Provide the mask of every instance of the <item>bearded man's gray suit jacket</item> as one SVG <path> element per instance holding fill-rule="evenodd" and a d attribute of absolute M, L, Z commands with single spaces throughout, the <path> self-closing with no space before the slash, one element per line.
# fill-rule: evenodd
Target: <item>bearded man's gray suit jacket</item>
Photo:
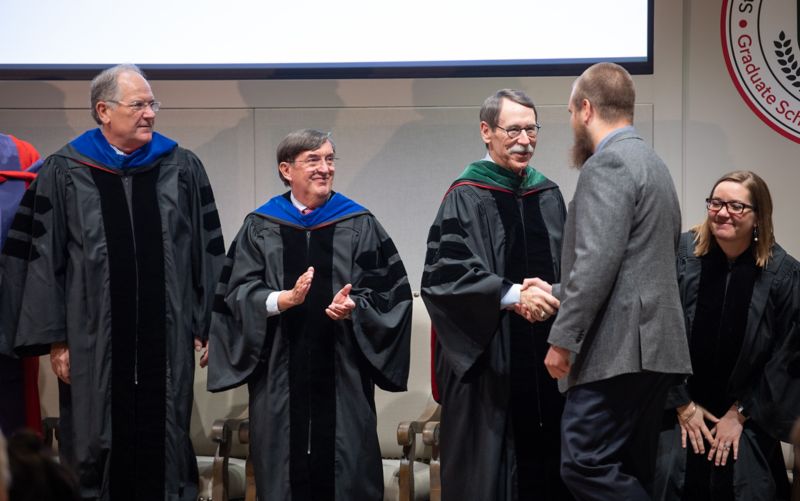
<path fill-rule="evenodd" d="M 676 253 L 681 230 L 681 214 L 673 181 L 665 164 L 632 127 L 610 134 L 606 143 L 582 166 L 574 197 L 569 205 L 562 251 L 562 283 L 553 288 L 562 304 L 548 338 L 549 343 L 572 351 L 572 366 L 568 376 L 559 381 L 562 392 L 576 385 L 607 379 L 618 375 L 648 371 L 663 373 L 690 374 L 691 365 L 676 277 Z"/>

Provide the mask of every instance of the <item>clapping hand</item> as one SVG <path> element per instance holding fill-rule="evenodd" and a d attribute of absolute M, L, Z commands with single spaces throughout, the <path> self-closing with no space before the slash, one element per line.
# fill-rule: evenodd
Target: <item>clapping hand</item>
<path fill-rule="evenodd" d="M 280 312 L 303 303 L 310 289 L 314 274 L 314 267 L 309 267 L 297 280 L 295 286 L 290 290 L 285 290 L 280 293 L 278 297 L 278 308 Z"/>
<path fill-rule="evenodd" d="M 346 284 L 334 297 L 331 304 L 325 310 L 326 314 L 333 320 L 340 320 L 349 318 L 352 311 L 355 307 L 355 303 L 350 297 L 350 293 L 352 288 L 352 284 Z"/>

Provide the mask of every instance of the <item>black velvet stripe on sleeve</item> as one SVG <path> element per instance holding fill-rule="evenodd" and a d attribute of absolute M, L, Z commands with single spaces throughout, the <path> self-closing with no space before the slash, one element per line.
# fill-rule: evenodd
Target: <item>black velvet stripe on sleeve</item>
<path fill-rule="evenodd" d="M 41 256 L 32 245 L 30 241 L 22 240 L 12 237 L 8 237 L 3 246 L 2 253 L 10 257 L 29 261 L 33 261 Z"/>
<path fill-rule="evenodd" d="M 432 287 L 451 283 L 457 281 L 465 275 L 470 272 L 470 268 L 462 263 L 443 265 L 432 272 L 423 272 L 422 285 L 425 287 Z"/>
<path fill-rule="evenodd" d="M 213 231 L 221 227 L 218 211 L 215 208 L 215 210 L 208 212 L 203 215 L 203 226 L 204 230 L 209 231 Z"/>
<path fill-rule="evenodd" d="M 51 202 L 47 197 L 35 194 L 34 190 L 30 189 L 24 193 L 17 213 L 12 221 L 10 229 L 26 235 L 25 239 L 14 235 L 8 236 L 3 246 L 2 253 L 8 256 L 32 262 L 41 256 L 32 243 L 31 238 L 38 238 L 44 236 L 47 232 L 45 225 L 32 214 L 43 215 L 51 211 L 53 207 Z"/>
<path fill-rule="evenodd" d="M 229 281 L 232 271 L 234 262 L 236 257 L 237 243 L 235 239 L 231 244 L 226 255 L 225 264 L 222 271 L 218 282 L 227 285 Z"/>
<path fill-rule="evenodd" d="M 200 201 L 202 206 L 204 207 L 212 203 L 215 201 L 212 188 L 208 185 L 207 185 L 200 188 Z"/>
<path fill-rule="evenodd" d="M 15 216 L 9 229 L 26 235 L 26 239 L 17 238 L 13 236 L 8 236 L 2 249 L 2 253 L 8 256 L 24 260 L 29 260 L 32 247 L 31 238 L 33 230 L 33 225 L 34 221 L 33 216 L 20 210 Z"/>
<path fill-rule="evenodd" d="M 220 274 L 219 282 L 227 285 L 229 281 L 232 274 L 233 267 L 231 262 L 227 262 L 223 267 Z"/>
<path fill-rule="evenodd" d="M 451 259 L 459 261 L 465 261 L 471 259 L 474 255 L 467 245 L 460 241 L 455 241 L 445 240 L 440 243 L 439 254 L 441 259 Z"/>
<path fill-rule="evenodd" d="M 468 234 L 462 228 L 460 223 L 457 219 L 453 218 L 444 219 L 441 224 L 441 235 L 457 235 L 463 238 L 468 237 Z"/>
<path fill-rule="evenodd" d="M 395 255 L 399 253 L 396 247 L 391 238 L 387 238 L 381 242 L 382 253 L 389 259 Z"/>
<path fill-rule="evenodd" d="M 48 197 L 41 195 L 35 195 L 34 208 L 35 213 L 40 215 L 48 213 L 53 207 L 51 202 Z"/>
<path fill-rule="evenodd" d="M 371 289 L 379 293 L 384 293 L 390 291 L 398 282 L 406 277 L 406 272 L 402 261 L 398 260 L 389 266 L 385 273 L 368 273 L 359 283 L 359 287 Z"/>
<path fill-rule="evenodd" d="M 391 256 L 386 256 L 378 250 L 369 250 L 371 251 L 366 251 L 357 256 L 355 260 L 356 264 L 364 270 L 372 270 L 386 267 L 388 264 L 388 258 Z"/>
<path fill-rule="evenodd" d="M 436 242 L 440 240 L 441 234 L 441 230 L 439 226 L 434 224 L 430 227 L 427 239 L 428 243 L 432 242 Z"/>
<path fill-rule="evenodd" d="M 46 228 L 42 222 L 35 219 L 32 225 L 31 234 L 34 238 L 38 238 L 44 236 L 47 232 Z"/>
<path fill-rule="evenodd" d="M 394 292 L 388 297 L 378 294 L 372 294 L 369 299 L 376 310 L 383 313 L 387 313 L 392 310 L 392 308 L 403 301 L 409 300 L 413 300 L 411 289 L 408 285 L 404 287 L 397 287 Z"/>
<path fill-rule="evenodd" d="M 224 299 L 224 295 L 220 294 L 215 294 L 214 300 L 212 308 L 214 313 L 215 313 L 227 316 L 234 316 L 231 310 L 228 306 Z"/>
<path fill-rule="evenodd" d="M 30 235 L 34 220 L 32 215 L 19 212 L 15 216 L 9 230 L 14 230 L 22 232 Z"/>
<path fill-rule="evenodd" d="M 35 197 L 35 192 L 33 188 L 26 190 L 20 202 L 19 207 L 28 209 L 32 209 L 34 205 Z"/>
<path fill-rule="evenodd" d="M 221 275 L 219 281 L 212 308 L 215 313 L 228 316 L 232 316 L 232 312 L 225 301 L 224 292 L 227 288 L 228 282 L 232 273 L 232 266 L 230 262 L 228 262 L 221 271 Z"/>
<path fill-rule="evenodd" d="M 223 237 L 221 235 L 210 240 L 209 241 L 205 249 L 207 253 L 213 256 L 219 256 L 225 253 Z"/>
<path fill-rule="evenodd" d="M 389 237 L 386 240 L 382 241 L 379 249 L 366 251 L 362 252 L 355 260 L 356 264 L 364 270 L 370 270 L 379 269 L 387 267 L 392 258 L 398 254 L 397 248 Z"/>
<path fill-rule="evenodd" d="M 224 299 L 224 291 L 227 290 L 228 283 L 232 274 L 234 260 L 236 253 L 236 241 L 234 240 L 229 248 L 225 262 L 220 274 L 217 289 L 212 307 L 212 311 L 216 313 L 228 316 L 232 316 L 232 312 L 228 306 Z"/>

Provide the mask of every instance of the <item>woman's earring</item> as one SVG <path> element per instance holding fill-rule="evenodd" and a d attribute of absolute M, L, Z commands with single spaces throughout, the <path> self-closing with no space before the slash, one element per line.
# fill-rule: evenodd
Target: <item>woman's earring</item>
<path fill-rule="evenodd" d="M 753 240 L 754 242 L 758 242 L 758 228 L 756 225 L 753 229 Z"/>

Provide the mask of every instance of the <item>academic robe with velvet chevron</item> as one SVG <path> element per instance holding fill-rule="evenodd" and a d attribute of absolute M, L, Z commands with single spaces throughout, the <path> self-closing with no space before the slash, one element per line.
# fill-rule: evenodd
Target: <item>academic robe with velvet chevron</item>
<path fill-rule="evenodd" d="M 194 500 L 197 496 L 197 467 L 189 435 L 195 361 L 193 337 L 206 338 L 215 285 L 224 259 L 224 246 L 213 194 L 201 162 L 192 153 L 159 136 L 154 140 L 165 149 L 144 165 L 120 168 L 104 164 L 76 149 L 87 144 L 76 140 L 47 159 L 37 178 L 24 195 L 2 252 L 3 285 L 0 317 L 6 342 L 20 355 L 49 353 L 52 343 L 67 342 L 70 354 L 70 385 L 59 382 L 61 460 L 77 472 L 82 498 L 109 500 Z M 81 137 L 103 142 L 97 129 Z"/>
<path fill-rule="evenodd" d="M 536 276 L 550 283 L 559 281 L 562 231 L 566 215 L 563 199 L 557 185 L 529 166 L 522 177 L 488 160 L 471 164 L 447 192 L 429 232 L 421 293 L 436 333 L 433 345 L 435 381 L 442 407 L 440 437 L 442 499 L 446 501 L 477 500 L 510 501 L 519 499 L 557 501 L 572 499 L 559 476 L 560 450 L 560 420 L 564 402 L 553 379 L 547 374 L 543 362 L 548 347 L 546 339 L 553 320 L 531 324 L 512 311 L 500 309 L 501 298 L 510 285 Z"/>
<path fill-rule="evenodd" d="M 383 493 L 382 467 L 376 427 L 374 384 L 388 391 L 405 391 L 409 367 L 411 294 L 404 266 L 391 239 L 371 213 L 336 192 L 324 206 L 305 216 L 292 206 L 288 194 L 274 198 L 247 217 L 229 252 L 217 292 L 210 336 L 209 391 L 220 391 L 247 383 L 249 391 L 250 447 L 259 499 L 302 500 L 381 500 Z M 270 292 L 293 289 L 297 278 L 311 266 L 316 270 L 304 303 L 268 318 L 265 302 Z M 338 291 L 349 282 L 352 286 L 351 298 L 357 303 L 350 319 L 333 321 L 323 312 Z"/>

